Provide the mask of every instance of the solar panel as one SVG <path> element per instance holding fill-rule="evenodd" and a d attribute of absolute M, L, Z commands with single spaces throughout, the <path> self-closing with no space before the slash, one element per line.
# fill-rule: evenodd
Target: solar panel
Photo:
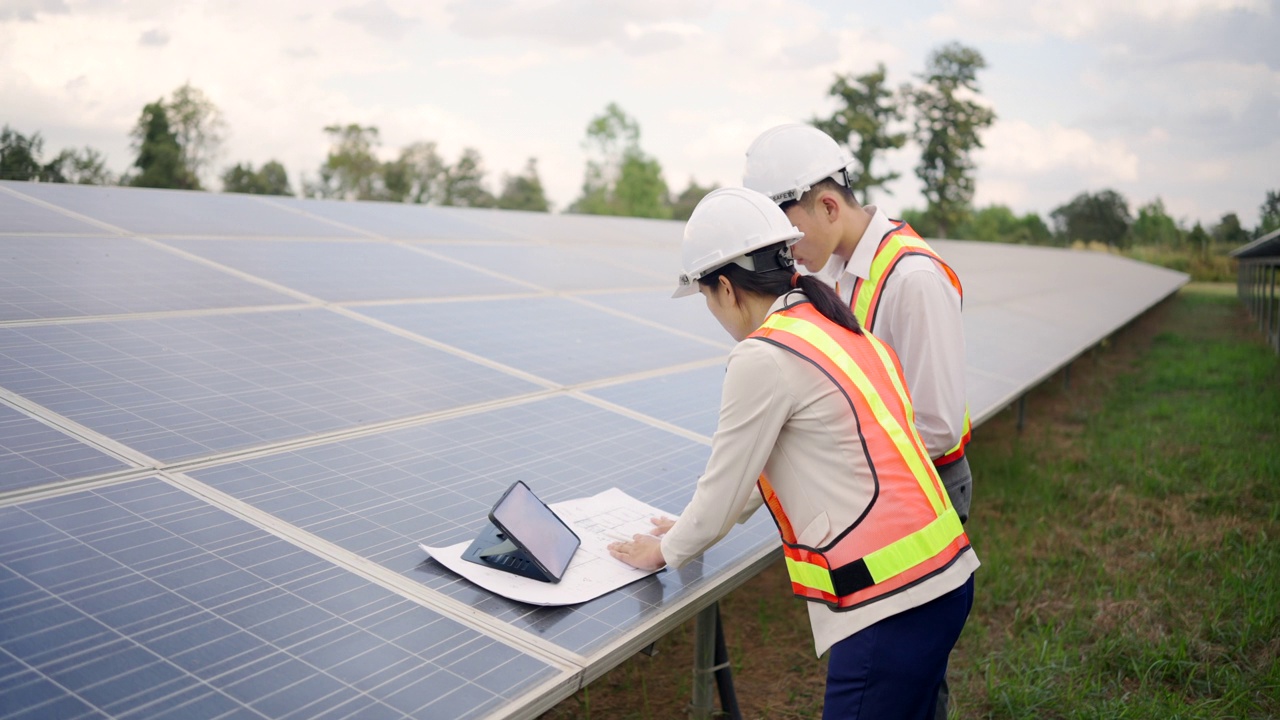
<path fill-rule="evenodd" d="M 650 220 L 7 182 L 0 181 L 0 597 L 0 707 L 5 717 L 533 717 L 767 563 L 778 545 L 772 522 L 761 512 L 696 561 L 576 606 L 543 609 L 506 600 L 447 572 L 416 547 L 464 542 L 477 533 L 493 500 L 516 478 L 550 503 L 615 487 L 671 513 L 681 511 L 709 454 L 729 338 L 698 300 L 670 301 L 682 225 Z M 936 246 L 965 279 L 969 403 L 975 420 L 985 417 L 1186 281 L 1180 274 L 1105 255 L 939 240 Z"/>
<path fill-rule="evenodd" d="M 609 260 L 573 247 L 544 245 L 488 244 L 447 246 L 434 249 L 439 253 L 474 266 L 494 270 L 509 276 L 530 280 L 548 289 L 569 291 L 576 290 L 644 287 L 675 282 L 671 278 L 631 267 L 618 260 Z"/>
<path fill-rule="evenodd" d="M 520 237 L 498 226 L 476 223 L 466 214 L 451 213 L 445 208 L 422 205 L 384 202 L 365 202 L 357 203 L 328 200 L 317 200 L 274 197 L 269 200 L 272 204 L 297 210 L 311 216 L 328 219 L 356 229 L 363 234 L 392 239 L 439 239 L 506 240 Z"/>
<path fill-rule="evenodd" d="M 557 297 L 538 297 L 515 300 L 486 300 L 442 306 L 434 304 L 410 304 L 361 308 L 363 314 L 561 384 L 573 384 L 661 368 L 666 366 L 716 358 L 724 354 L 724 348 L 677 335 Z"/>
<path fill-rule="evenodd" d="M 306 216 L 272 204 L 255 196 L 116 187 L 83 186 L 49 183 L 5 183 L 21 193 L 126 231 L 148 236 L 167 235 L 294 237 L 359 237 L 361 233 L 343 228 L 319 218 Z"/>
<path fill-rule="evenodd" d="M 189 472 L 193 478 L 343 548 L 416 580 L 431 589 L 543 637 L 569 651 L 586 654 L 600 648 L 623 631 L 645 621 L 658 603 L 643 603 L 640 611 L 614 617 L 617 596 L 573 608 L 574 618 L 548 625 L 548 615 L 564 614 L 565 610 L 542 610 L 497 598 L 428 560 L 417 543 L 439 546 L 471 540 L 480 532 L 493 501 L 515 480 L 522 480 L 549 504 L 618 487 L 640 500 L 675 514 L 682 510 L 707 459 L 709 447 L 576 399 L 559 397 Z M 736 533 L 724 548 L 771 548 L 770 522 L 764 515 Z M 692 591 L 674 574 L 621 593 L 652 594 L 660 586 L 659 600 Z M 724 568 L 705 560 L 697 572 L 709 575 Z"/>
<path fill-rule="evenodd" d="M 284 717 L 357 717 L 480 718 L 562 670 L 348 572 L 154 478 L 0 509 L 0 629 L 0 690 L 5 717 L 148 717 L 157 718 Z"/>
<path fill-rule="evenodd" d="M 19 198 L 4 191 L 5 186 L 0 184 L 0 233 L 104 233 L 103 229 L 95 225 L 72 218 L 54 209 L 49 209 Z"/>
<path fill-rule="evenodd" d="M 83 324 L 0 327 L 0 385 L 153 458 L 173 461 L 454 408 L 531 392 L 537 385 L 321 309 L 130 320 Z"/>
<path fill-rule="evenodd" d="M 0 259 L 0 321 L 240 307 L 297 303 L 293 298 L 127 237 L 22 237 L 5 238 Z"/>
<path fill-rule="evenodd" d="M 372 242 L 342 242 L 211 240 L 167 240 L 167 244 L 219 263 L 324 300 L 335 302 L 528 293 L 530 288 L 399 246 Z"/>
<path fill-rule="evenodd" d="M 61 480 L 94 476 L 127 468 L 126 463 L 4 404 L 0 404 L 0 494 Z"/>

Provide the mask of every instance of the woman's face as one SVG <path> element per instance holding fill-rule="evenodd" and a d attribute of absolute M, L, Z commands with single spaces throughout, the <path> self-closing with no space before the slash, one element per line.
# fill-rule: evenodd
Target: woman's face
<path fill-rule="evenodd" d="M 726 331 L 737 341 L 743 341 L 755 328 L 751 327 L 744 310 L 738 303 L 733 287 L 724 276 L 720 276 L 715 284 L 709 286 L 700 284 L 699 288 L 706 301 L 708 309 Z"/>

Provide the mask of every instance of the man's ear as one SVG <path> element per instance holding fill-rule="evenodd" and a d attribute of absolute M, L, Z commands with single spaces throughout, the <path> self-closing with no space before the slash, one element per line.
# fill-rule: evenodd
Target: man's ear
<path fill-rule="evenodd" d="M 841 209 L 840 204 L 833 193 L 823 193 L 819 199 L 824 218 L 829 222 L 833 222 L 839 219 Z"/>

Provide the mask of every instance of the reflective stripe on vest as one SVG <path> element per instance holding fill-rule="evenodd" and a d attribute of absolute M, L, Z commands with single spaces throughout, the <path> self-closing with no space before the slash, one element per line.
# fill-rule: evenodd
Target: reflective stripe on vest
<path fill-rule="evenodd" d="M 838 387 L 850 405 L 854 428 L 863 444 L 876 486 L 872 500 L 862 517 L 824 549 L 801 545 L 766 475 L 759 478 L 760 489 L 782 537 L 789 576 L 795 594 L 842 609 L 850 609 L 885 596 L 943 570 L 970 544 L 914 426 L 910 403 L 899 364 L 891 349 L 870 334 L 855 334 L 829 321 L 806 302 L 772 314 L 750 338 L 762 340 L 790 351 L 815 366 Z"/>
<path fill-rule="evenodd" d="M 861 325 L 874 333 L 881 296 L 887 280 L 902 258 L 918 255 L 930 258 L 947 277 L 963 301 L 963 289 L 958 276 L 926 242 L 906 222 L 899 222 L 883 238 L 875 253 L 868 278 L 859 278 L 855 281 L 850 304 L 851 309 Z M 969 410 L 966 404 L 960 441 L 954 446 L 932 462 L 939 467 L 958 461 L 963 455 L 965 447 L 971 439 L 971 426 Z"/>

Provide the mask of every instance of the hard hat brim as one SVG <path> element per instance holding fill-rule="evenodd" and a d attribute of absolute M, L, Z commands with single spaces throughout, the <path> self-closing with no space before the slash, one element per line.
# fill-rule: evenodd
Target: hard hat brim
<path fill-rule="evenodd" d="M 671 296 L 671 299 L 685 297 L 699 293 L 699 285 L 696 281 L 693 283 L 688 285 L 680 284 Z"/>

